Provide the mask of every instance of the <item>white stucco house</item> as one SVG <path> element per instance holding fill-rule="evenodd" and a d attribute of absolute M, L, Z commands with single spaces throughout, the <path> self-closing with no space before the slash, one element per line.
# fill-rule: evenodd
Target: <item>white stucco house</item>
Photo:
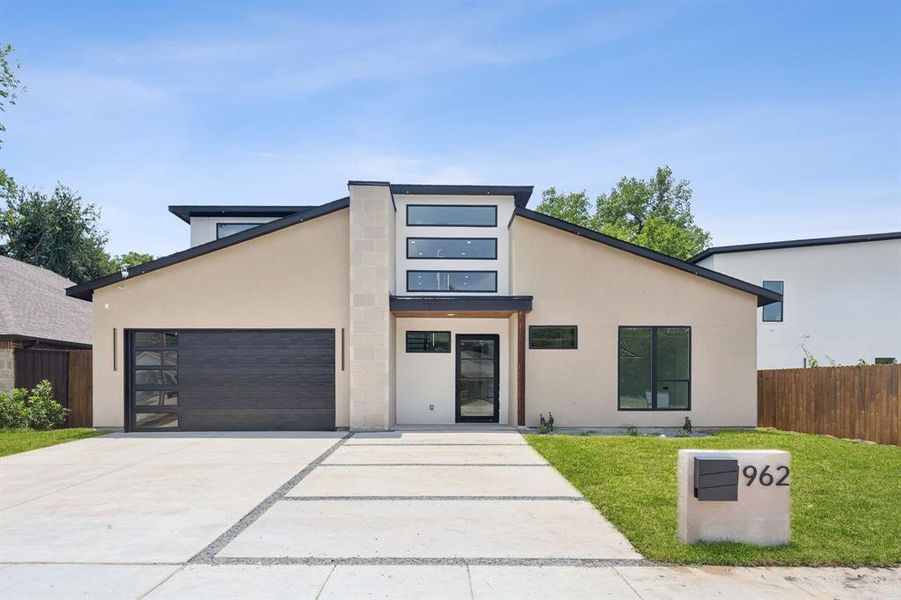
<path fill-rule="evenodd" d="M 890 363 L 901 361 L 901 232 L 884 233 L 715 247 L 709 249 L 692 258 L 689 262 L 753 283 L 782 294 L 784 301 L 765 306 L 757 318 L 758 368 L 798 368 L 808 365 L 812 356 L 820 365 L 870 363 Z"/>
<path fill-rule="evenodd" d="M 593 427 L 679 427 L 687 416 L 699 427 L 756 425 L 756 322 L 760 308 L 782 299 L 777 292 L 528 210 L 530 186 L 412 185 L 373 181 L 350 181 L 348 196 L 319 206 L 172 206 L 170 210 L 191 225 L 191 248 L 67 290 L 69 295 L 94 302 L 94 426 L 131 430 L 391 429 L 399 425 L 450 425 L 473 422 L 532 427 L 551 412 L 557 425 Z"/>

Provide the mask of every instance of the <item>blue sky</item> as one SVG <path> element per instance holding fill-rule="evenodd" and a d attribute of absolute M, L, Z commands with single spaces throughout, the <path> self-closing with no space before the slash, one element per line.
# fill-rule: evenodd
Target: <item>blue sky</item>
<path fill-rule="evenodd" d="M 2 116 L 7 126 L 0 162 L 20 183 L 49 188 L 59 179 L 102 207 L 113 253 L 136 250 L 165 255 L 188 246 L 187 226 L 165 210 L 170 203 L 319 204 L 345 195 L 348 179 L 376 179 L 407 183 L 480 183 L 534 185 L 533 208 L 542 188 L 605 192 L 623 175 L 647 177 L 662 163 L 692 182 L 697 220 L 721 244 L 901 230 L 901 3 L 538 3 L 468 4 L 16 2 L 5 0 L 0 8 L 0 40 L 14 44 L 26 93 Z"/>

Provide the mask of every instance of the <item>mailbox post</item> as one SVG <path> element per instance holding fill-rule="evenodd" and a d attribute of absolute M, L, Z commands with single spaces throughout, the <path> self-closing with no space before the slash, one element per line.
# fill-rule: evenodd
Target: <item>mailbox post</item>
<path fill-rule="evenodd" d="M 773 450 L 746 450 L 734 451 L 692 450 L 679 450 L 678 469 L 679 484 L 678 527 L 680 539 L 688 543 L 727 541 L 766 546 L 787 544 L 790 539 L 790 456 L 788 452 Z"/>

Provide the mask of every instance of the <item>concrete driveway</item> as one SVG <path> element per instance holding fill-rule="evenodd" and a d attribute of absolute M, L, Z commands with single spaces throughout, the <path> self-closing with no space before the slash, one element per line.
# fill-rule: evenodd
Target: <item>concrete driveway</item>
<path fill-rule="evenodd" d="M 399 597 L 459 598 L 690 597 L 807 598 L 819 594 L 885 597 L 899 582 L 897 570 L 676 569 L 651 565 L 588 503 L 513 430 L 400 432 L 381 434 L 123 434 L 85 440 L 0 459 L 0 595 L 4 598 L 366 598 Z"/>

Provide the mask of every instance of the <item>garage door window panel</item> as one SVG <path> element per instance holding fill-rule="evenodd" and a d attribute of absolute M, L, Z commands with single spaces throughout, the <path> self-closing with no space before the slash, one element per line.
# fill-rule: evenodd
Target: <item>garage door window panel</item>
<path fill-rule="evenodd" d="M 139 331 L 132 333 L 131 380 L 131 403 L 135 430 L 178 429 L 179 405 L 178 332 L 154 331 Z"/>

